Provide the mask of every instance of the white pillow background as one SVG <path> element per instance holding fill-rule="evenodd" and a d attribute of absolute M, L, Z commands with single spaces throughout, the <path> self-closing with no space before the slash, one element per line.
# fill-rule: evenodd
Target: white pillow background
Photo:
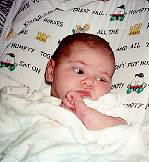
<path fill-rule="evenodd" d="M 34 8 L 30 7 L 18 15 L 14 21 L 9 35 L 6 40 L 9 45 L 4 51 L 0 58 L 0 61 L 4 60 L 7 54 L 12 53 L 15 55 L 15 61 L 16 65 L 12 71 L 6 67 L 0 68 L 0 72 L 12 78 L 25 85 L 29 86 L 32 90 L 37 90 L 45 86 L 44 81 L 44 75 L 46 64 L 55 50 L 60 40 L 67 35 L 76 32 L 86 32 L 96 34 L 106 39 L 110 44 L 115 54 L 116 60 L 116 70 L 113 79 L 113 87 L 112 91 L 115 93 L 121 93 L 125 100 L 123 103 L 127 105 L 131 112 L 132 123 L 139 123 L 143 121 L 146 111 L 149 111 L 148 101 L 149 83 L 149 75 L 148 71 L 149 61 L 149 24 L 149 17 L 148 13 L 149 3 L 145 0 L 140 1 L 136 0 L 113 0 L 108 2 L 98 1 L 91 3 L 84 5 L 85 0 L 80 3 L 81 7 L 79 7 L 79 1 L 71 1 L 68 5 L 59 3 L 63 1 L 51 1 L 50 4 L 48 0 L 33 5 Z M 112 15 L 121 10 L 121 15 L 118 16 Z M 55 9 L 59 5 L 64 11 Z M 42 14 L 43 16 L 39 20 L 35 19 Z M 76 7 L 72 8 L 75 2 Z M 49 12 L 49 13 L 44 15 L 43 14 Z M 23 25 L 28 23 L 28 25 Z"/>

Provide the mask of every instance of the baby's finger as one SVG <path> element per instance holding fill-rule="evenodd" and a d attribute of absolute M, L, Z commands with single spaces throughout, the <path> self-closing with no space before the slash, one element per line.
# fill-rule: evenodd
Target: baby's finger
<path fill-rule="evenodd" d="M 85 104 L 82 97 L 78 95 L 76 96 L 75 97 L 75 106 L 81 105 L 85 105 Z"/>
<path fill-rule="evenodd" d="M 72 104 L 70 103 L 72 102 L 68 102 L 70 101 L 66 98 L 63 99 L 61 104 L 70 109 L 74 109 L 74 105 Z"/>
<path fill-rule="evenodd" d="M 68 102 L 72 102 L 70 103 L 74 104 L 74 102 L 73 98 L 77 95 L 79 94 L 75 91 L 69 91 L 66 95 L 65 97 L 70 101 Z"/>

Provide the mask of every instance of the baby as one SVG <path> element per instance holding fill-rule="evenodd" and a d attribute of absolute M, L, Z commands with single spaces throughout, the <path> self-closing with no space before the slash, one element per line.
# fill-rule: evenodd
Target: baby
<path fill-rule="evenodd" d="M 76 115 L 88 129 L 93 130 L 98 130 L 109 127 L 115 126 L 121 124 L 127 124 L 127 114 L 124 115 L 121 111 L 124 110 L 120 107 L 122 106 L 118 101 L 117 97 L 110 93 L 112 85 L 112 77 L 114 73 L 115 67 L 115 61 L 114 54 L 108 42 L 96 35 L 91 34 L 87 33 L 78 33 L 71 35 L 69 35 L 63 39 L 49 61 L 47 65 L 45 76 L 45 81 L 51 84 L 51 95 L 62 100 L 60 106 L 71 111 L 76 114 Z M 88 106 L 85 102 L 85 100 L 93 102 L 98 101 L 100 105 L 96 108 Z"/>

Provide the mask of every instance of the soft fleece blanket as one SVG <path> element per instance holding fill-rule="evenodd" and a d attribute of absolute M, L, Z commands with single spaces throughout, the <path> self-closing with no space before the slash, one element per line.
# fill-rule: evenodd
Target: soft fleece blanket
<path fill-rule="evenodd" d="M 52 105 L 49 99 L 49 89 L 47 88 L 35 93 L 31 94 L 28 92 L 28 88 L 24 87 L 6 87 L 1 89 L 0 96 L 0 162 L 71 162 L 147 162 L 149 161 L 147 145 L 149 136 L 147 134 L 149 126 L 146 122 L 144 125 L 127 126 L 121 125 L 114 127 L 108 128 L 98 131 L 92 131 L 88 130 L 76 116 L 71 112 L 61 107 Z"/>

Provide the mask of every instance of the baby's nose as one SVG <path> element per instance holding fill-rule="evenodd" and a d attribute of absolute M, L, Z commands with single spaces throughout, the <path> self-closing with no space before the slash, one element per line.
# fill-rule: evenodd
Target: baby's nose
<path fill-rule="evenodd" d="M 87 77 L 82 80 L 81 81 L 81 85 L 85 88 L 93 88 L 94 86 L 94 78 L 89 76 Z"/>

